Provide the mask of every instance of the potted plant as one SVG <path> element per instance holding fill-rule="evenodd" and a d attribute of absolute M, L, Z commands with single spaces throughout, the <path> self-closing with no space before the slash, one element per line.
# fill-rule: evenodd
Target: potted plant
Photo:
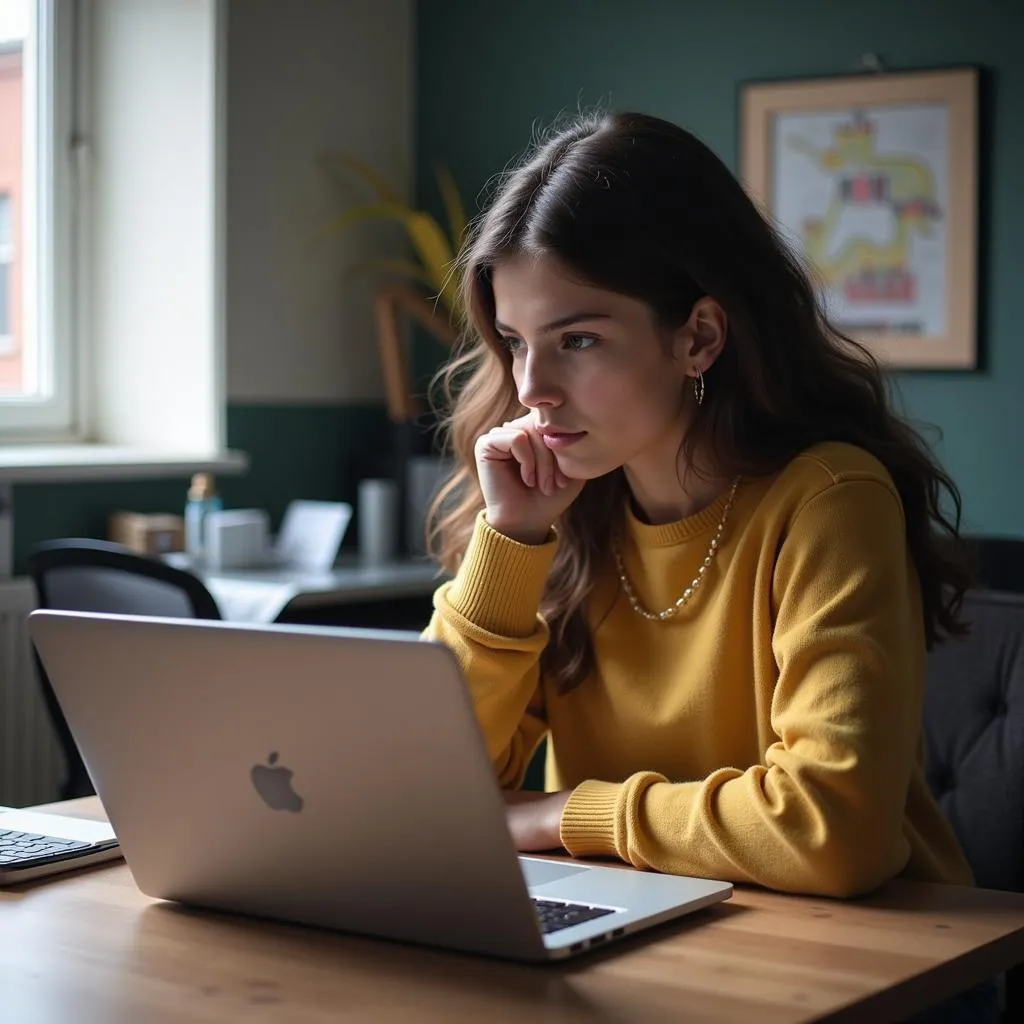
<path fill-rule="evenodd" d="M 411 319 L 449 349 L 456 343 L 462 312 L 453 266 L 465 238 L 468 223 L 461 197 L 450 172 L 442 165 L 435 166 L 435 177 L 445 211 L 446 224 L 442 225 L 433 215 L 408 203 L 391 181 L 367 163 L 347 153 L 335 152 L 322 155 L 321 163 L 333 181 L 343 188 L 355 177 L 369 189 L 373 200 L 345 207 L 325 229 L 330 235 L 371 219 L 397 222 L 404 228 L 414 256 L 362 261 L 361 268 L 382 271 L 396 279 L 381 286 L 374 295 L 374 315 L 379 355 L 384 378 L 388 415 L 395 427 L 392 471 L 399 488 L 399 536 L 406 554 L 425 554 L 424 516 L 435 494 L 451 470 L 451 463 L 423 443 L 429 435 L 417 426 L 422 410 L 412 385 L 409 363 L 400 325 L 403 316 Z"/>
<path fill-rule="evenodd" d="M 322 155 L 321 164 L 334 182 L 343 185 L 354 176 L 371 191 L 374 200 L 349 206 L 332 220 L 325 231 L 331 235 L 368 220 L 390 220 L 403 226 L 415 256 L 362 261 L 360 268 L 381 271 L 400 279 L 381 286 L 373 297 L 379 355 L 384 376 L 388 415 L 395 424 L 413 421 L 420 413 L 418 400 L 412 391 L 408 361 L 400 330 L 400 317 L 407 316 L 449 349 L 456 343 L 461 315 L 457 285 L 454 276 L 454 262 L 467 232 L 467 218 L 460 194 L 447 167 L 436 165 L 435 175 L 448 223 L 443 226 L 433 215 L 406 202 L 391 181 L 367 163 L 347 153 L 333 152 Z"/>

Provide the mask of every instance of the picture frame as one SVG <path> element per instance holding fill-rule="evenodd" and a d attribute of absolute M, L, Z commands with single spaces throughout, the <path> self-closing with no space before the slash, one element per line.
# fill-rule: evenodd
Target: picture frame
<path fill-rule="evenodd" d="M 749 83 L 741 87 L 740 169 L 743 183 L 765 215 L 814 271 L 830 321 L 844 334 L 863 344 L 888 367 L 923 369 L 972 369 L 977 367 L 978 112 L 979 74 L 975 67 L 931 71 L 866 73 L 813 79 Z"/>

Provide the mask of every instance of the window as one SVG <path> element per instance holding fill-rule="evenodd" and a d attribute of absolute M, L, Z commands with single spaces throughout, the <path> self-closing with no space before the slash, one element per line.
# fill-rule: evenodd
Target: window
<path fill-rule="evenodd" d="M 11 228 L 11 200 L 9 194 L 0 192 L 0 356 L 12 356 L 14 349 L 12 331 L 12 272 L 13 254 Z M 0 388 L 12 388 L 1 376 Z M 13 381 L 20 376 L 20 366 L 11 375 Z"/>
<path fill-rule="evenodd" d="M 78 4 L 61 0 L 0 0 L 0 436 L 4 441 L 70 437 L 74 431 L 71 370 L 73 278 L 70 272 L 72 187 L 67 141 L 71 138 L 71 100 L 74 69 L 72 37 Z"/>
<path fill-rule="evenodd" d="M 0 0 L 0 103 L 0 192 L 10 200 L 9 351 L 0 358 L 9 385 L 0 385 L 0 468 L 78 463 L 105 466 L 117 460 L 163 467 L 171 456 L 196 467 L 222 455 L 224 431 L 224 146 L 224 27 L 228 0 Z"/>

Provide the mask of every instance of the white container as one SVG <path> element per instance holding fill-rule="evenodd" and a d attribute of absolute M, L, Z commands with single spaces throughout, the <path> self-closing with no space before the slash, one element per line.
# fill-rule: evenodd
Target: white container
<path fill-rule="evenodd" d="M 359 483 L 357 516 L 359 553 L 362 561 L 367 564 L 383 564 L 395 559 L 397 552 L 398 530 L 398 485 L 393 479 L 366 479 Z"/>
<path fill-rule="evenodd" d="M 263 509 L 234 509 L 210 512 L 204 518 L 204 540 L 205 566 L 215 570 L 248 568 L 267 564 L 269 552 L 269 517 Z"/>
<path fill-rule="evenodd" d="M 451 459 L 432 455 L 413 456 L 409 460 L 407 470 L 406 529 L 406 548 L 412 556 L 424 556 L 426 552 L 426 523 L 428 510 L 440 488 L 454 472 L 455 466 Z"/>

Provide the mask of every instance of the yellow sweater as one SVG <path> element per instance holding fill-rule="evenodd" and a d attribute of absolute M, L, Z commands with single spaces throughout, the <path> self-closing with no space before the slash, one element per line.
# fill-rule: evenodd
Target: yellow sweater
<path fill-rule="evenodd" d="M 549 634 L 537 609 L 557 544 L 522 546 L 491 529 L 480 516 L 459 574 L 435 593 L 435 611 L 425 635 L 451 647 L 462 665 L 501 785 L 517 787 L 543 735 L 549 734 L 547 790 L 573 789 L 561 821 L 562 843 L 575 856 L 610 855 L 641 868 L 757 884 L 784 891 L 846 896 L 869 891 L 893 875 L 970 884 L 971 874 L 951 830 L 928 792 L 921 765 L 922 703 L 925 649 L 919 585 L 907 548 L 901 503 L 888 473 L 871 455 L 847 444 L 823 444 L 800 455 L 775 476 L 741 483 L 717 555 L 697 596 L 668 622 L 648 622 L 628 605 L 610 553 L 589 608 L 597 661 L 594 673 L 566 696 L 540 676 L 538 660 Z M 623 553 L 626 572 L 643 606 L 657 611 L 672 604 L 696 573 L 724 508 L 725 497 L 696 515 L 668 525 L 648 526 L 629 514 Z"/>

